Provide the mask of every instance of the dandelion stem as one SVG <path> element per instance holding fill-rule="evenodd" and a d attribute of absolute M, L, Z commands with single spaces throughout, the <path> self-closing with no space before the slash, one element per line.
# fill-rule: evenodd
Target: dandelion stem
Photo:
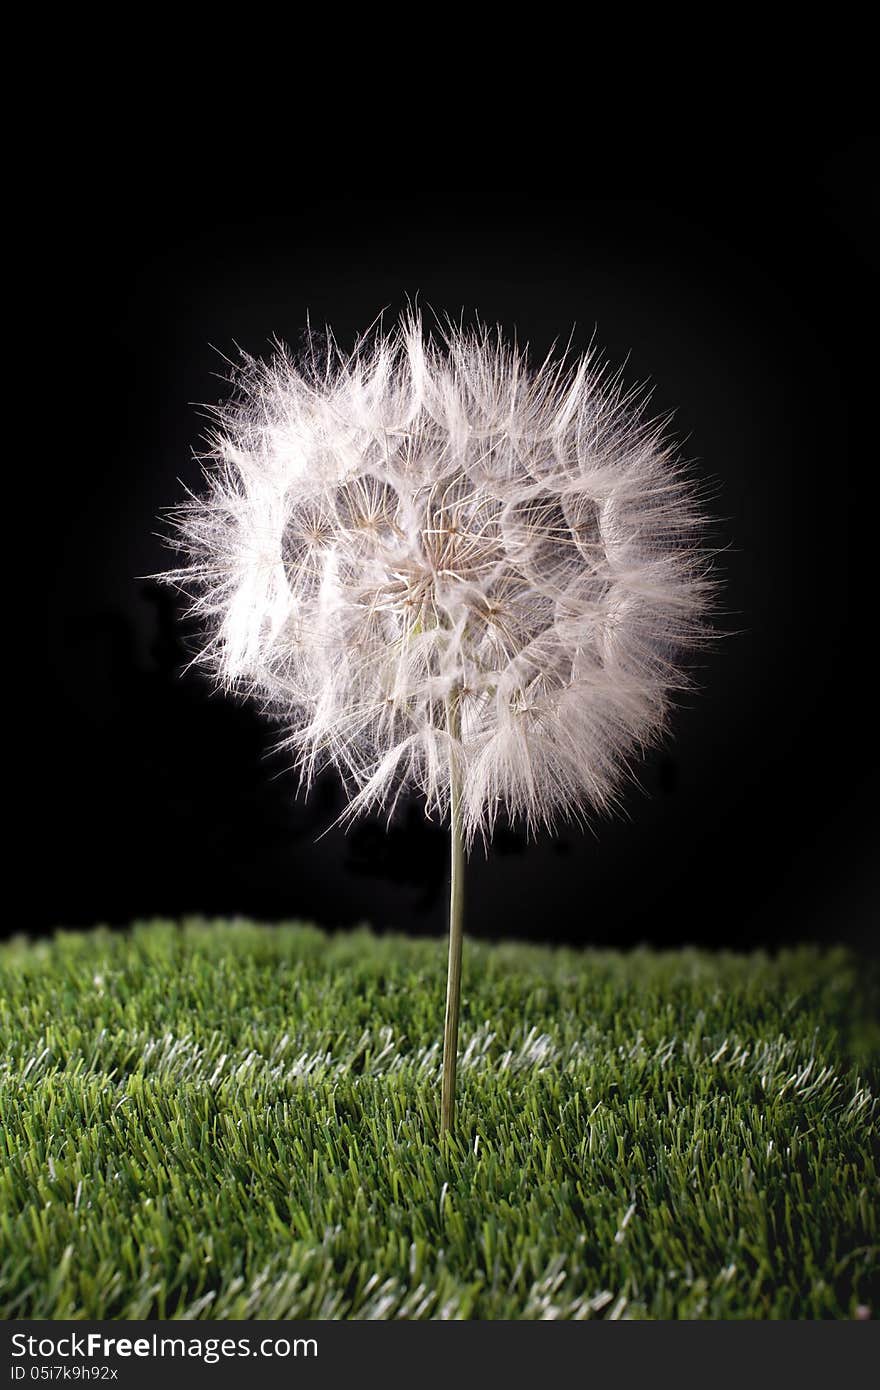
<path fill-rule="evenodd" d="M 450 828 L 451 866 L 449 908 L 449 943 L 447 989 L 444 1035 L 441 1104 L 441 1132 L 452 1131 L 454 1122 L 458 1035 L 460 1006 L 464 900 L 464 884 L 465 862 L 461 799 L 461 769 L 457 746 L 460 735 L 460 712 L 458 696 L 454 695 L 447 705 L 447 721 L 451 747 L 450 762 Z"/>

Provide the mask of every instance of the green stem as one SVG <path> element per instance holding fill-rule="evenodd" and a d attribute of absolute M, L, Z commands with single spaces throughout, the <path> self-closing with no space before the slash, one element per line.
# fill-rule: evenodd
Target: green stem
<path fill-rule="evenodd" d="M 441 1133 L 453 1130 L 454 1119 L 458 1036 L 460 1008 L 465 862 L 461 798 L 461 771 L 456 746 L 460 736 L 460 712 L 458 698 L 454 696 L 447 707 L 447 721 L 451 744 L 450 765 L 450 808 L 451 870 L 449 908 L 449 944 L 447 990 L 444 1035 L 441 1101 Z"/>

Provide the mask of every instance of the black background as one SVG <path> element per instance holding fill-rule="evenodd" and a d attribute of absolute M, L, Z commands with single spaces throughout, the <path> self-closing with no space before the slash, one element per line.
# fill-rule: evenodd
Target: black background
<path fill-rule="evenodd" d="M 313 919 L 331 927 L 368 920 L 378 928 L 437 933 L 444 929 L 446 836 L 412 805 L 390 829 L 372 821 L 321 836 L 343 804 L 332 775 L 305 802 L 271 746 L 273 734 L 251 709 L 212 693 L 198 674 L 183 674 L 185 636 L 171 592 L 137 577 L 165 568 L 173 559 L 157 538 L 159 513 L 200 476 L 192 455 L 204 425 L 194 404 L 222 395 L 220 351 L 264 353 L 273 334 L 295 344 L 308 314 L 347 345 L 384 307 L 396 312 L 410 294 L 440 312 L 474 312 L 513 331 L 541 357 L 557 336 L 583 350 L 593 335 L 632 381 L 651 380 L 657 413 L 673 410 L 685 451 L 714 490 L 724 587 L 723 640 L 708 654 L 667 747 L 646 759 L 620 818 L 529 845 L 508 831 L 470 862 L 468 931 L 475 935 L 613 943 L 773 945 L 809 938 L 874 945 L 872 723 L 876 626 L 868 581 L 876 560 L 865 494 L 876 468 L 869 444 L 875 410 L 869 296 L 877 225 L 867 205 L 869 151 L 843 139 L 781 145 L 752 135 L 717 145 L 641 153 L 622 177 L 600 169 L 576 180 L 575 197 L 547 197 L 556 179 L 471 186 L 445 168 L 433 178 L 391 178 L 389 197 L 369 197 L 348 181 L 328 197 L 312 178 L 243 183 L 239 196 L 211 192 L 211 177 L 144 139 L 120 166 L 102 157 L 73 170 L 56 255 L 75 300 L 62 342 L 77 393 L 65 441 L 48 462 L 58 526 L 49 593 L 50 758 L 42 789 L 50 855 L 42 908 L 28 930 L 194 913 Z"/>

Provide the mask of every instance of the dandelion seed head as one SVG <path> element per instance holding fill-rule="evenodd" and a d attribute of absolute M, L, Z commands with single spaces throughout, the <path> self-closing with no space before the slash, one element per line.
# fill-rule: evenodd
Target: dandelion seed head
<path fill-rule="evenodd" d="M 623 774 L 635 755 L 663 731 L 675 694 L 688 684 L 685 656 L 703 640 L 712 585 L 700 498 L 660 423 L 647 418 L 644 392 L 630 391 L 592 352 L 572 365 L 550 359 L 538 368 L 499 331 L 450 325 L 432 339 L 414 310 L 389 330 L 379 327 L 345 356 L 331 339 L 296 358 L 280 345 L 265 362 L 242 355 L 230 400 L 213 410 L 204 492 L 172 511 L 182 565 L 163 576 L 184 590 L 201 621 L 200 659 L 222 685 L 255 697 L 276 717 L 306 786 L 327 763 L 335 766 L 348 787 L 348 816 L 379 807 L 391 812 L 404 789 L 420 791 L 430 813 L 446 813 L 453 769 L 460 780 L 465 834 L 489 836 L 501 811 L 531 831 L 611 806 Z"/>

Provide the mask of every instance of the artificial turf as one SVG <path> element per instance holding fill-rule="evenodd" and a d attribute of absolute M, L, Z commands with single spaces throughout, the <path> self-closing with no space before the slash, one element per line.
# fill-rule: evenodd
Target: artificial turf
<path fill-rule="evenodd" d="M 878 1256 L 876 971 L 845 951 L 802 948 L 778 956 L 557 950 L 466 941 L 457 1135 L 438 1142 L 440 1046 L 445 978 L 444 943 L 354 932 L 328 937 L 312 927 L 193 922 L 140 924 L 129 933 L 60 933 L 49 942 L 15 941 L 0 949 L 0 1102 L 4 1164 L 0 1182 L 0 1314 L 8 1318 L 848 1318 L 878 1304 Z"/>

